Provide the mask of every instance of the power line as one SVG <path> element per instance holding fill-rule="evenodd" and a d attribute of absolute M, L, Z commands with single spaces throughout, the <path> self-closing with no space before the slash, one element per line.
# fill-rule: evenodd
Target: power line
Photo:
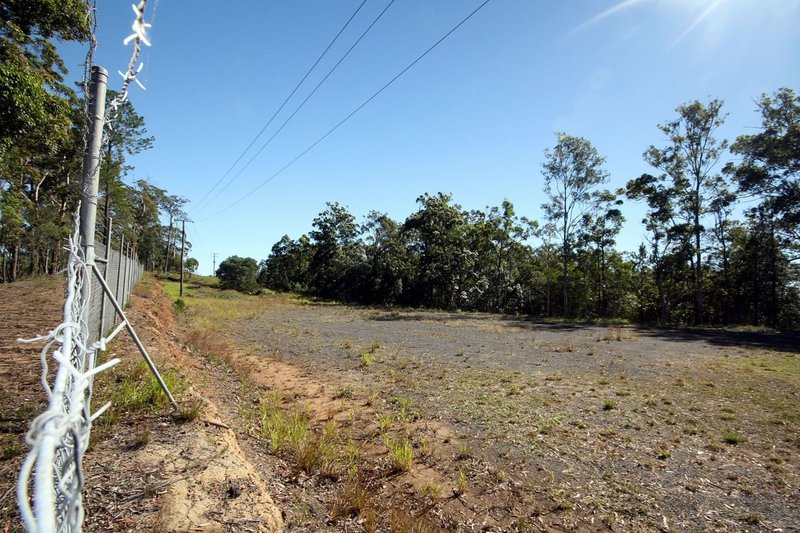
<path fill-rule="evenodd" d="M 260 184 L 243 196 L 226 207 L 204 219 L 200 221 L 208 220 L 221 214 L 227 211 L 240 203 L 256 192 L 283 172 L 315 147 L 351 118 L 415 65 L 471 18 L 492 0 L 485 0 L 444 35 L 388 82 L 365 101 L 313 143 L 284 166 Z"/>
<path fill-rule="evenodd" d="M 236 174 L 230 178 L 226 184 L 206 203 L 206 207 L 212 203 L 217 198 L 240 176 L 292 119 L 304 106 L 307 102 L 317 91 L 346 58 L 361 41 L 372 28 L 383 16 L 393 4 L 397 0 L 390 0 L 385 7 L 339 60 L 328 72 L 293 112 L 273 134 L 258 150 Z"/>
<path fill-rule="evenodd" d="M 207 252 L 200 238 L 200 235 L 193 221 L 188 221 L 192 223 L 193 224 L 189 227 L 194 233 L 197 239 L 197 241 L 200 246 L 200 247 L 204 253 L 208 253 Z"/>
<path fill-rule="evenodd" d="M 365 4 L 367 0 L 363 0 L 350 17 L 327 46 L 287 97 L 248 145 L 239 155 L 232 165 L 206 194 L 201 199 L 194 210 L 199 209 L 204 200 L 211 194 L 228 175 L 260 137 L 299 88 L 341 35 Z"/>

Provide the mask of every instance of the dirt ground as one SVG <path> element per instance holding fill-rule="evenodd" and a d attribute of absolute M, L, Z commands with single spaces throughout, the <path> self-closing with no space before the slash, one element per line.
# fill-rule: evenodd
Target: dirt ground
<path fill-rule="evenodd" d="M 189 387 L 178 396 L 182 405 L 202 398 L 202 410 L 196 421 L 176 421 L 165 408 L 121 416 L 117 422 L 96 428 L 87 462 L 87 531 L 153 531 L 341 531 L 799 531 L 800 517 L 800 341 L 789 335 L 540 324 L 514 317 L 404 310 L 373 310 L 310 302 L 279 295 L 247 297 L 194 286 L 186 293 L 187 312 L 177 317 L 156 281 L 142 284 L 131 299 L 128 313 L 161 367 L 178 370 Z M 58 322 L 62 284 L 57 278 L 0 286 L 0 435 L 4 449 L 0 465 L 0 522 L 15 525 L 14 479 L 23 454 L 22 435 L 43 405 L 36 348 L 16 344 L 12 339 L 44 332 Z M 262 427 L 265 407 L 274 404 L 287 412 L 302 410 L 316 438 L 335 425 L 337 465 L 314 470 L 298 465 L 298 457 L 273 449 Z M 413 465 L 392 468 L 389 446 L 405 438 L 412 444 Z M 126 339 L 112 346 L 108 353 L 133 363 L 138 356 Z M 110 374 L 103 386 L 112 391 L 120 379 Z"/>
<path fill-rule="evenodd" d="M 0 523 L 11 524 L 15 522 L 16 510 L 15 483 L 24 450 L 23 437 L 34 417 L 44 409 L 46 398 L 40 383 L 41 369 L 39 358 L 40 345 L 22 344 L 17 342 L 17 338 L 30 338 L 45 334 L 60 322 L 64 283 L 60 278 L 42 278 L 30 281 L 0 285 Z"/>
<path fill-rule="evenodd" d="M 231 324 L 229 334 L 257 354 L 254 365 L 269 368 L 277 360 L 337 388 L 352 387 L 363 396 L 376 389 L 384 399 L 409 398 L 420 419 L 443 426 L 452 437 L 435 444 L 447 449 L 446 460 L 430 462 L 441 478 L 453 480 L 459 470 L 467 471 L 474 499 L 463 498 L 460 526 L 470 515 L 499 530 L 532 528 L 642 530 L 797 530 L 800 519 L 800 373 L 798 336 L 788 335 L 537 324 L 526 320 L 471 314 L 359 309 L 283 300 L 283 304 Z M 366 365 L 360 355 L 372 350 L 372 362 Z"/>

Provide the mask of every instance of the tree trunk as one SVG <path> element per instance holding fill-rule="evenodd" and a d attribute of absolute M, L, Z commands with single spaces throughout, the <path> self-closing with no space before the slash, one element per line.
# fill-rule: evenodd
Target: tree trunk
<path fill-rule="evenodd" d="M 663 272 L 661 267 L 657 265 L 655 273 L 655 281 L 658 294 L 659 306 L 659 312 L 660 322 L 662 325 L 667 323 L 669 319 L 669 315 L 664 286 Z"/>
<path fill-rule="evenodd" d="M 165 251 L 164 268 L 164 273 L 166 274 L 168 270 L 170 252 L 172 236 L 173 226 L 173 218 L 171 214 L 170 216 L 169 228 L 167 236 L 167 242 Z"/>
<path fill-rule="evenodd" d="M 19 258 L 20 244 L 18 241 L 14 246 L 12 252 L 12 259 L 10 277 L 10 281 L 16 281 L 18 272 L 19 264 Z"/>
<path fill-rule="evenodd" d="M 775 327 L 777 325 L 779 313 L 778 280 L 777 263 L 778 249 L 775 237 L 775 227 L 773 221 L 770 219 L 770 289 L 771 301 L 768 310 L 768 318 L 771 326 Z"/>
<path fill-rule="evenodd" d="M 732 289 L 730 284 L 729 263 L 727 246 L 725 241 L 724 232 L 723 234 L 721 240 L 720 238 L 722 254 L 723 279 L 725 296 L 724 297 L 724 305 L 725 307 L 723 315 L 723 324 L 728 325 L 731 320 L 731 295 Z M 724 226 L 722 231 L 724 231 Z"/>
<path fill-rule="evenodd" d="M 696 195 L 694 210 L 694 225 L 695 249 L 696 260 L 694 266 L 694 282 L 695 288 L 694 309 L 695 325 L 702 325 L 704 321 L 703 310 L 704 312 L 704 295 L 702 269 L 701 233 L 700 228 L 700 198 L 699 196 L 700 180 L 698 176 L 695 195 Z"/>
<path fill-rule="evenodd" d="M 59 243 L 57 240 L 54 244 L 52 251 L 51 270 L 50 274 L 54 275 L 58 273 L 59 269 L 60 258 L 59 247 Z"/>
<path fill-rule="evenodd" d="M 599 294 L 600 316 L 606 319 L 608 312 L 605 289 L 605 281 L 606 283 L 605 272 L 606 268 L 605 261 L 605 252 L 604 247 L 600 247 L 600 279 Z"/>

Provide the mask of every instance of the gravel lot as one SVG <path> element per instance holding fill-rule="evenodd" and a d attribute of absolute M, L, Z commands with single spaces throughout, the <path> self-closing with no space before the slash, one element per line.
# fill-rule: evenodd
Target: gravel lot
<path fill-rule="evenodd" d="M 564 513 L 563 527 L 629 529 L 795 530 L 800 521 L 798 466 L 800 462 L 800 369 L 796 354 L 800 347 L 797 335 L 542 324 L 521 319 L 478 314 L 364 309 L 278 298 L 280 304 L 229 326 L 230 336 L 263 356 L 265 366 L 273 359 L 300 366 L 319 379 L 366 393 L 374 389 L 386 398 L 409 397 L 420 419 L 436 421 L 453 429 L 485 472 L 480 488 L 488 495 L 503 490 L 511 493 L 503 505 L 484 510 L 500 521 L 513 515 L 517 529 L 545 513 Z M 549 510 L 527 503 L 529 498 L 556 502 Z"/>

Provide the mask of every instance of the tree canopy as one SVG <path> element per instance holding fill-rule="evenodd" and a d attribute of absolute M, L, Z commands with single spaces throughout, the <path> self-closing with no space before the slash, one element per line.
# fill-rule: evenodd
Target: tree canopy
<path fill-rule="evenodd" d="M 425 193 L 417 198 L 418 209 L 399 222 L 378 211 L 369 212 L 361 224 L 339 203 L 329 203 L 313 222 L 313 231 L 296 239 L 284 235 L 260 264 L 258 283 L 273 290 L 295 291 L 343 301 L 584 318 L 614 318 L 666 324 L 741 323 L 786 328 L 800 327 L 800 273 L 797 266 L 799 198 L 798 187 L 798 122 L 800 103 L 793 90 L 781 89 L 771 96 L 762 96 L 757 106 L 762 118 L 762 130 L 737 137 L 729 153 L 727 141 L 715 134 L 725 118 L 720 100 L 694 101 L 676 107 L 676 116 L 656 128 L 668 138 L 663 145 L 646 148 L 642 164 L 650 168 L 617 191 L 601 188 L 608 180 L 603 158 L 589 140 L 561 133 L 554 147 L 546 151 L 542 173 L 545 179 L 544 225 L 518 216 L 510 199 L 481 210 L 464 210 L 447 193 Z M 619 251 L 616 240 L 625 218 L 624 199 L 645 203 L 646 213 L 642 223 L 647 238 L 632 252 Z M 742 221 L 737 219 L 739 197 L 752 199 Z"/>
<path fill-rule="evenodd" d="M 90 18 L 84 1 L 16 0 L 0 2 L 0 180 L 0 282 L 14 281 L 17 277 L 58 272 L 65 262 L 64 240 L 72 233 L 72 216 L 78 204 L 86 125 L 83 99 L 65 81 L 67 70 L 57 52 L 53 39 L 84 41 L 90 37 Z M 133 170 L 127 158 L 153 146 L 153 138 L 147 134 L 144 118 L 137 113 L 133 103 L 126 101 L 106 128 L 109 134 L 103 150 L 98 220 L 99 242 L 107 241 L 112 217 L 117 246 L 122 235 L 149 268 L 165 264 L 170 268 L 179 267 L 177 237 L 171 222 L 166 230 L 161 219 L 173 217 L 184 200 L 141 179 L 125 180 Z"/>

